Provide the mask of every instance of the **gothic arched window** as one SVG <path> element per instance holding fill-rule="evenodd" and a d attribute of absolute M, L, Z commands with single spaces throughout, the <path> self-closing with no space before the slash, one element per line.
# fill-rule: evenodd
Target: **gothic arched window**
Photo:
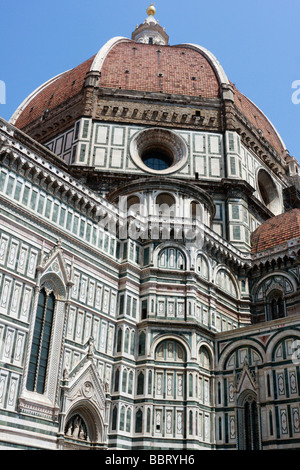
<path fill-rule="evenodd" d="M 132 370 L 129 374 L 128 385 L 128 393 L 131 394 L 132 394 L 133 390 L 133 374 Z"/>
<path fill-rule="evenodd" d="M 148 373 L 148 394 L 151 395 L 152 393 L 152 373 L 151 369 Z"/>
<path fill-rule="evenodd" d="M 115 381 L 114 390 L 115 392 L 119 391 L 119 387 L 120 373 L 119 369 L 117 369 L 115 373 Z"/>
<path fill-rule="evenodd" d="M 129 345 L 129 337 L 130 333 L 128 327 L 125 331 L 125 337 L 124 352 L 128 353 Z"/>
<path fill-rule="evenodd" d="M 140 409 L 139 409 L 136 414 L 135 427 L 135 431 L 136 433 L 140 433 L 142 432 L 143 414 L 142 410 Z"/>
<path fill-rule="evenodd" d="M 122 392 L 126 393 L 127 387 L 127 371 L 126 368 L 123 372 L 122 381 Z"/>
<path fill-rule="evenodd" d="M 144 394 L 144 374 L 142 371 L 140 374 L 139 372 L 137 383 L 137 395 L 141 395 Z"/>
<path fill-rule="evenodd" d="M 283 292 L 276 290 L 278 291 L 274 291 L 269 295 L 268 300 L 269 320 L 273 320 L 285 317 L 285 304 Z"/>
<path fill-rule="evenodd" d="M 117 338 L 117 352 L 121 352 L 122 346 L 122 338 L 123 332 L 121 327 L 118 331 Z"/>
<path fill-rule="evenodd" d="M 129 407 L 127 411 L 126 426 L 126 432 L 130 432 L 131 430 L 131 410 Z"/>
<path fill-rule="evenodd" d="M 124 430 L 125 422 L 125 407 L 123 406 L 121 407 L 120 418 L 119 428 L 122 432 Z"/>
<path fill-rule="evenodd" d="M 112 417 L 112 430 L 116 430 L 117 426 L 117 422 L 118 408 L 116 406 L 113 408 Z"/>
<path fill-rule="evenodd" d="M 145 353 L 145 346 L 146 336 L 144 332 L 141 332 L 140 336 L 139 334 L 139 347 L 138 349 L 139 355 L 144 355 Z"/>
<path fill-rule="evenodd" d="M 32 343 L 27 380 L 27 390 L 43 394 L 45 389 L 46 378 L 51 337 L 55 306 L 55 295 L 47 289 L 43 288 L 40 292 L 39 296 Z"/>
<path fill-rule="evenodd" d="M 247 391 L 243 393 L 239 400 L 239 414 L 238 419 L 239 433 L 239 437 L 238 446 L 239 450 L 260 450 L 260 442 L 259 419 L 258 408 L 257 404 L 256 397 L 253 392 Z"/>

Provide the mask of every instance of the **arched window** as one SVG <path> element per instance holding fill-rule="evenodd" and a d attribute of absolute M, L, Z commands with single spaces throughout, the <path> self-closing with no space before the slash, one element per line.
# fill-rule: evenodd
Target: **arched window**
<path fill-rule="evenodd" d="M 138 348 L 139 355 L 144 355 L 145 353 L 145 346 L 146 336 L 144 332 L 141 332 L 140 336 L 139 334 L 139 350 Z"/>
<path fill-rule="evenodd" d="M 185 257 L 180 250 L 179 250 L 175 248 L 165 248 L 159 253 L 158 260 L 158 267 L 161 268 L 179 270 L 185 270 L 186 268 L 186 261 Z"/>
<path fill-rule="evenodd" d="M 119 428 L 122 432 L 124 430 L 125 422 L 125 407 L 123 406 L 121 407 L 120 418 L 120 423 Z"/>
<path fill-rule="evenodd" d="M 222 419 L 223 418 L 219 417 L 219 422 L 218 426 L 219 432 L 219 440 L 222 440 Z"/>
<path fill-rule="evenodd" d="M 210 362 L 210 355 L 206 347 L 204 346 L 203 345 L 200 349 L 199 353 L 200 367 L 204 368 L 205 369 L 210 370 L 211 366 Z"/>
<path fill-rule="evenodd" d="M 192 220 L 196 219 L 197 215 L 197 203 L 196 201 L 192 201 L 190 205 L 190 218 L 194 219 Z"/>
<path fill-rule="evenodd" d="M 270 436 L 273 436 L 273 419 L 272 412 L 270 409 L 269 414 L 269 428 Z"/>
<path fill-rule="evenodd" d="M 192 397 L 193 395 L 193 376 L 190 372 L 189 377 L 189 397 Z"/>
<path fill-rule="evenodd" d="M 116 393 L 119 389 L 119 384 L 120 372 L 118 368 L 115 373 L 115 383 L 114 390 Z"/>
<path fill-rule="evenodd" d="M 152 373 L 151 369 L 148 373 L 148 394 L 151 395 L 152 393 Z"/>
<path fill-rule="evenodd" d="M 182 363 L 186 361 L 186 354 L 184 349 L 177 341 L 171 340 L 164 340 L 158 345 L 156 350 L 155 357 L 156 361 L 163 361 L 179 363 L 180 362 Z"/>
<path fill-rule="evenodd" d="M 226 270 L 222 269 L 220 269 L 217 274 L 216 285 L 222 290 L 226 292 L 235 298 L 238 298 L 238 292 L 232 277 Z"/>
<path fill-rule="evenodd" d="M 175 201 L 174 197 L 168 194 L 159 194 L 156 199 L 156 211 L 157 215 L 163 216 L 166 217 L 174 217 L 175 213 L 175 207 L 176 209 Z"/>
<path fill-rule="evenodd" d="M 135 349 L 135 333 L 132 329 L 131 334 L 131 339 L 130 354 L 134 355 Z"/>
<path fill-rule="evenodd" d="M 143 413 L 141 409 L 139 409 L 136 413 L 135 430 L 136 433 L 142 433 L 143 414 Z"/>
<path fill-rule="evenodd" d="M 38 304 L 33 335 L 32 345 L 29 363 L 29 367 L 27 379 L 27 390 L 43 394 L 45 389 L 46 375 L 47 371 L 48 359 L 52 330 L 55 306 L 55 297 L 53 292 L 51 292 L 47 289 L 43 288 L 40 292 L 38 300 Z"/>
<path fill-rule="evenodd" d="M 144 374 L 142 371 L 140 374 L 139 372 L 137 383 L 137 395 L 143 395 L 144 393 Z"/>
<path fill-rule="evenodd" d="M 285 317 L 285 304 L 283 292 L 282 292 L 278 290 L 271 292 L 271 293 L 268 298 L 268 316 L 270 320 L 273 320 Z"/>
<path fill-rule="evenodd" d="M 190 409 L 189 416 L 189 434 L 192 435 L 193 433 L 193 413 Z"/>
<path fill-rule="evenodd" d="M 117 352 L 121 352 L 122 344 L 122 334 L 123 332 L 121 327 L 118 331 L 117 338 Z"/>
<path fill-rule="evenodd" d="M 129 345 L 129 337 L 130 333 L 128 328 L 126 328 L 125 333 L 124 349 L 124 352 L 128 353 Z"/>
<path fill-rule="evenodd" d="M 126 432 L 130 433 L 131 431 L 131 410 L 129 407 L 127 411 L 126 426 Z"/>
<path fill-rule="evenodd" d="M 218 382 L 218 404 L 221 404 L 221 384 L 222 383 Z"/>
<path fill-rule="evenodd" d="M 116 430 L 117 426 L 117 418 L 118 408 L 116 406 L 113 408 L 112 417 L 112 430 Z"/>
<path fill-rule="evenodd" d="M 209 267 L 208 263 L 203 255 L 199 255 L 197 259 L 196 268 L 197 272 L 202 278 L 207 279 L 209 278 Z"/>
<path fill-rule="evenodd" d="M 127 371 L 126 368 L 123 372 L 122 383 L 122 392 L 126 393 L 127 387 Z"/>
<path fill-rule="evenodd" d="M 132 394 L 133 390 L 133 374 L 132 370 L 129 374 L 128 385 L 128 393 L 131 394 Z"/>
<path fill-rule="evenodd" d="M 127 211 L 129 212 L 130 209 L 137 214 L 140 214 L 141 210 L 141 206 L 139 197 L 137 196 L 129 196 L 127 200 Z"/>
<path fill-rule="evenodd" d="M 238 446 L 239 450 L 260 450 L 260 440 L 259 421 L 258 408 L 255 394 L 249 390 L 244 392 L 241 396 L 238 401 Z"/>
<path fill-rule="evenodd" d="M 149 407 L 147 410 L 147 432 L 150 432 L 151 430 L 151 410 Z"/>

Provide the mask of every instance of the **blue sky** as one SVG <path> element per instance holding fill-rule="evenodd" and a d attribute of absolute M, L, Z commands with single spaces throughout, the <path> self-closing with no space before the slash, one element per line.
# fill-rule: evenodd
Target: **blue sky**
<path fill-rule="evenodd" d="M 300 79 L 300 0 L 211 0 L 205 2 L 201 0 L 156 0 L 155 5 L 157 9 L 156 17 L 170 36 L 170 44 L 196 43 L 210 50 L 218 59 L 231 81 L 265 113 L 280 133 L 290 153 L 300 161 L 300 104 L 293 104 L 292 95 L 295 91 L 292 87 L 293 82 Z M 6 104 L 0 104 L 0 116 L 8 120 L 21 102 L 40 85 L 57 74 L 74 67 L 95 54 L 106 41 L 115 36 L 130 37 L 137 24 L 142 23 L 146 17 L 146 10 L 151 2 L 143 0 L 2 0 L 0 7 L 1 26 L 0 31 L 0 80 L 6 84 Z"/>

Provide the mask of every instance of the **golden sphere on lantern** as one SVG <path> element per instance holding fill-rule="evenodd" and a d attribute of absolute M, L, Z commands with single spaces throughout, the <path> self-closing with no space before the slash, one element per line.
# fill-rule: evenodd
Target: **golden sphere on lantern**
<path fill-rule="evenodd" d="M 148 7 L 147 12 L 148 16 L 154 16 L 156 12 L 156 8 L 155 8 L 153 3 Z"/>

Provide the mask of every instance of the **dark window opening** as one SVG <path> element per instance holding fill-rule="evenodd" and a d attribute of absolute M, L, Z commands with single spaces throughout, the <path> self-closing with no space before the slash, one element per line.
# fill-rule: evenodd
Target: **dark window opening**
<path fill-rule="evenodd" d="M 151 169 L 155 170 L 160 171 L 167 169 L 172 165 L 173 161 L 173 160 L 169 153 L 163 149 L 157 148 L 152 148 L 145 151 L 142 156 L 142 159 L 145 165 Z"/>
<path fill-rule="evenodd" d="M 142 431 L 143 416 L 143 412 L 140 410 L 138 410 L 136 414 L 135 431 L 137 433 L 141 433 Z"/>
<path fill-rule="evenodd" d="M 40 394 L 43 394 L 45 390 L 46 377 L 51 336 L 54 312 L 55 304 L 55 298 L 53 293 L 48 294 L 44 289 L 42 289 L 39 296 L 32 344 L 27 381 L 27 389 L 30 391 L 34 391 Z"/>
<path fill-rule="evenodd" d="M 145 374 L 141 373 L 138 375 L 137 388 L 137 395 L 143 395 L 144 393 L 144 375 Z"/>
<path fill-rule="evenodd" d="M 142 301 L 142 305 L 141 318 L 142 320 L 147 318 L 147 315 L 148 305 L 147 301 Z"/>
<path fill-rule="evenodd" d="M 255 398 L 253 394 L 249 393 L 242 402 L 238 412 L 239 432 L 239 439 L 238 446 L 239 450 L 259 450 L 260 448 L 259 416 L 257 403 Z"/>
<path fill-rule="evenodd" d="M 268 308 L 269 312 L 269 318 L 270 320 L 274 320 L 285 317 L 285 303 L 282 292 L 275 292 L 269 296 Z"/>

